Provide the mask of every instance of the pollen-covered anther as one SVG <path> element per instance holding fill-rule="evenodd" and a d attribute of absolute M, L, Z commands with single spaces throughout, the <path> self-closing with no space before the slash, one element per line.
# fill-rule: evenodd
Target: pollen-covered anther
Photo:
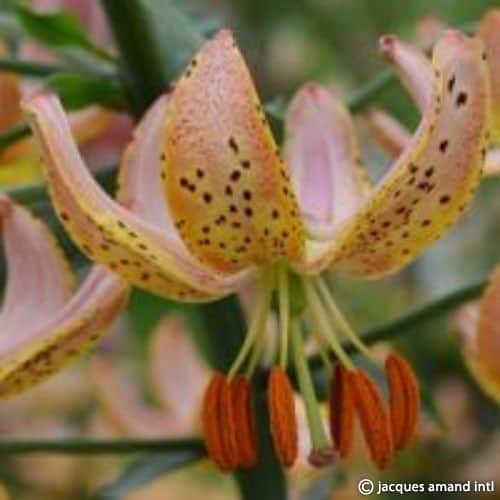
<path fill-rule="evenodd" d="M 253 410 L 251 385 L 248 379 L 238 375 L 231 383 L 232 400 L 233 414 L 236 425 L 237 436 L 236 442 L 238 458 L 238 465 L 242 468 L 250 468 L 256 465 L 258 458 L 258 438 L 256 430 L 255 418 Z"/>
<path fill-rule="evenodd" d="M 356 370 L 348 373 L 356 410 L 362 429 L 365 441 L 367 445 L 372 459 L 379 469 L 385 469 L 389 464 L 394 453 L 390 420 L 385 404 L 379 391 L 375 384 L 363 370 Z"/>
<path fill-rule="evenodd" d="M 385 364 L 386 372 L 389 388 L 391 425 L 394 444 L 395 449 L 400 449 L 404 447 L 411 441 L 415 434 L 417 428 L 420 405 L 420 394 L 418 382 L 414 373 L 408 361 L 396 354 L 391 354 L 387 359 Z"/>
<path fill-rule="evenodd" d="M 340 457 L 343 458 L 349 454 L 352 447 L 354 432 L 355 408 L 353 396 L 350 386 L 349 371 L 340 364 L 337 364 L 331 384 L 331 389 L 329 414 L 330 434 Z"/>
<path fill-rule="evenodd" d="M 292 387 L 287 375 L 281 367 L 274 367 L 271 371 L 269 378 L 267 396 L 269 412 L 271 433 L 276 454 L 281 463 L 286 467 L 291 467 L 294 463 L 298 454 L 298 435 L 297 424 Z"/>
<path fill-rule="evenodd" d="M 222 373 L 216 373 L 211 380 L 206 390 L 203 403 L 202 414 L 202 421 L 206 448 L 209 455 L 222 472 L 230 472 L 236 468 L 238 464 L 238 452 L 236 444 L 236 437 L 235 433 L 236 429 L 232 405 L 231 386 Z"/>

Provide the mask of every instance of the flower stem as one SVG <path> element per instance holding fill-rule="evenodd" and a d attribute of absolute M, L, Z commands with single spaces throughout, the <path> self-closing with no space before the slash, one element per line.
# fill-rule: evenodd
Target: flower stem
<path fill-rule="evenodd" d="M 100 0 L 104 9 L 116 43 L 119 49 L 124 72 L 124 77 L 129 88 L 131 105 L 135 114 L 139 117 L 152 101 L 166 90 L 169 82 L 165 79 L 163 68 L 166 62 L 162 60 L 160 48 L 144 4 L 139 0 L 127 0 L 126 2 L 114 0 Z"/>
<path fill-rule="evenodd" d="M 203 451 L 204 447 L 203 442 L 199 439 L 194 439 L 164 440 L 136 440 L 132 439 L 118 440 L 89 440 L 73 439 L 51 440 L 14 440 L 4 439 L 0 440 L 0 455 L 4 455 L 36 453 L 79 454 L 119 454 L 143 452 L 154 453 L 165 453 L 169 451 L 183 451 L 187 450 L 192 451 L 198 450 Z"/>
<path fill-rule="evenodd" d="M 61 71 L 67 71 L 67 69 L 57 65 L 37 62 L 33 61 L 24 61 L 19 59 L 9 58 L 0 58 L 0 70 L 12 72 L 33 77 L 45 77 Z"/>

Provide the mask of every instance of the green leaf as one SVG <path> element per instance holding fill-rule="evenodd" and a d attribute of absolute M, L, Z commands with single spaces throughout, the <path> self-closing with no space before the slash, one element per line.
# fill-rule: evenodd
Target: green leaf
<path fill-rule="evenodd" d="M 58 93 L 64 105 L 68 109 L 79 109 L 92 104 L 99 104 L 109 108 L 118 109 L 123 109 L 125 106 L 125 98 L 121 87 L 117 81 L 112 79 L 107 79 L 96 76 L 85 74 L 65 72 L 61 72 L 53 75 L 44 80 L 45 85 L 52 90 Z"/>
<path fill-rule="evenodd" d="M 97 492 L 95 496 L 95 500 L 118 500 L 122 498 L 124 494 L 151 482 L 160 477 L 192 463 L 201 458 L 203 455 L 203 450 L 195 450 L 191 451 L 187 451 L 168 453 L 157 455 L 147 455 L 130 464 L 113 484 L 104 487 Z"/>
<path fill-rule="evenodd" d="M 75 46 L 89 49 L 93 44 L 87 36 L 83 27 L 75 16 L 68 12 L 44 13 L 37 13 L 23 6 L 17 5 L 16 10 L 23 28 L 30 36 L 42 43 L 51 46 Z"/>
<path fill-rule="evenodd" d="M 62 11 L 47 13 L 37 13 L 22 5 L 17 4 L 15 9 L 22 27 L 29 36 L 35 40 L 45 45 L 58 48 L 69 47 L 81 48 L 101 58 L 109 61 L 113 59 L 105 50 L 99 47 L 88 37 L 85 29 L 74 15 L 69 12 Z"/>

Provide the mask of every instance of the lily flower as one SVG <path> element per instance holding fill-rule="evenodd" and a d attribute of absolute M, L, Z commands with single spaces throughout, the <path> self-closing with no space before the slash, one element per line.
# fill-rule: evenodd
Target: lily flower
<path fill-rule="evenodd" d="M 483 391 L 496 402 L 500 404 L 500 369 L 498 361 L 498 357 L 500 350 L 500 332 L 498 320 L 500 297 L 500 268 L 496 268 L 492 273 L 489 284 L 480 300 L 467 304 L 459 309 L 454 316 L 454 324 L 460 336 L 463 356 L 468 369 Z"/>
<path fill-rule="evenodd" d="M 266 320 L 276 303 L 279 323 L 277 362 L 270 372 L 267 391 L 271 432 L 276 453 L 284 466 L 291 466 L 297 458 L 297 427 L 292 386 L 286 373 L 291 349 L 299 387 L 305 406 L 312 445 L 309 462 L 321 466 L 349 453 L 356 415 L 375 464 L 384 469 L 397 449 L 404 447 L 415 434 L 419 407 L 418 384 L 409 364 L 395 353 L 388 358 L 385 369 L 390 385 L 389 410 L 376 384 L 363 369 L 359 369 L 341 345 L 341 332 L 368 358 L 371 354 L 339 310 L 322 273 L 334 267 L 356 278 L 373 279 L 396 272 L 446 231 L 466 208 L 479 181 L 487 133 L 489 82 L 481 41 L 448 30 L 436 46 L 432 60 L 392 35 L 381 38 L 381 51 L 392 64 L 420 110 L 423 118 L 412 139 L 381 181 L 373 187 L 367 182 L 349 115 L 337 98 L 316 84 L 305 85 L 294 99 L 287 113 L 285 163 L 271 134 L 251 76 L 230 32 L 223 30 L 201 48 L 169 96 L 161 96 L 143 119 L 122 161 L 117 202 L 106 195 L 89 173 L 78 152 L 61 105 L 55 96 L 42 92 L 25 103 L 25 112 L 41 147 L 49 189 L 56 211 L 71 237 L 90 258 L 116 272 L 135 285 L 165 297 L 191 302 L 215 300 L 242 289 L 251 278 L 259 289 L 243 347 L 227 374 L 216 373 L 207 387 L 201 415 L 208 452 L 222 471 L 251 466 L 259 459 L 252 413 L 250 380 L 260 359 Z M 303 346 L 305 330 L 315 337 L 326 358 L 333 352 L 339 361 L 332 385 L 332 444 L 326 435 Z"/>
<path fill-rule="evenodd" d="M 498 175 L 500 171 L 500 29 L 500 9 L 494 9 L 487 12 L 480 21 L 477 36 L 483 41 L 485 58 L 489 70 L 491 94 L 491 106 L 489 131 L 490 135 L 489 146 L 483 168 L 483 175 Z M 383 110 L 378 108 L 370 108 L 363 113 L 364 119 L 373 138 L 385 151 L 392 158 L 398 156 L 410 140 L 411 135 L 407 128 L 394 117 Z M 446 29 L 445 25 L 432 17 L 426 24 L 426 29 L 419 33 L 420 45 L 429 45 L 429 41 L 438 39 L 438 33 L 443 33 Z M 454 81 L 447 82 L 453 91 Z"/>
<path fill-rule="evenodd" d="M 108 325 L 115 319 L 123 307 L 128 295 L 128 286 L 126 282 L 102 266 L 94 266 L 75 292 L 74 279 L 69 267 L 50 232 L 42 222 L 34 218 L 29 212 L 3 195 L 0 199 L 0 213 L 8 279 L 0 315 L 0 396 L 5 397 L 21 392 L 44 379 L 61 368 L 94 345 Z"/>

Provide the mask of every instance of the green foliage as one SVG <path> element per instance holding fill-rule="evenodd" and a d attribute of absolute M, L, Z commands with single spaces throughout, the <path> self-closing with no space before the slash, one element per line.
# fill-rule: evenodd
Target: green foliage
<path fill-rule="evenodd" d="M 64 72 L 59 72 L 45 79 L 44 82 L 47 87 L 58 94 L 65 108 L 69 110 L 81 109 L 86 106 L 94 104 L 99 104 L 108 108 L 120 110 L 125 108 L 126 100 L 122 88 L 117 80 L 102 78 L 88 74 Z"/>

